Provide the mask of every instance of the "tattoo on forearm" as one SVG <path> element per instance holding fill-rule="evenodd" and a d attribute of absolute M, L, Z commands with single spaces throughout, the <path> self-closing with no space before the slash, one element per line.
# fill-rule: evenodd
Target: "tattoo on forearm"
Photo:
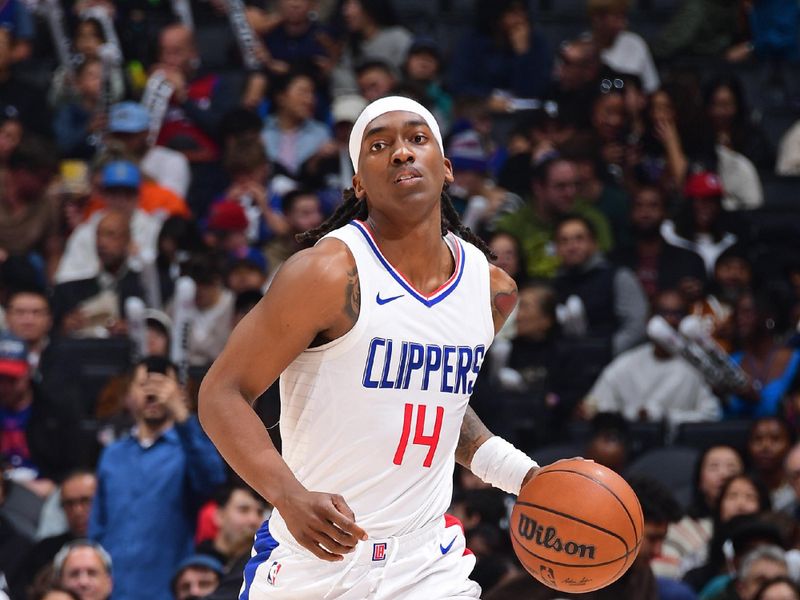
<path fill-rule="evenodd" d="M 355 266 L 347 274 L 347 283 L 345 289 L 344 313 L 355 323 L 360 313 L 360 289 L 358 272 Z"/>
<path fill-rule="evenodd" d="M 468 406 L 461 426 L 460 435 L 455 454 L 456 461 L 463 466 L 469 468 L 475 453 L 480 446 L 493 435 L 483 423 L 471 407 Z"/>

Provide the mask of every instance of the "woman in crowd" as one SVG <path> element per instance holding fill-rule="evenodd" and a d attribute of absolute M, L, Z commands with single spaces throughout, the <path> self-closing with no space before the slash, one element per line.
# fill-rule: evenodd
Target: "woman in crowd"
<path fill-rule="evenodd" d="M 739 297 L 735 305 L 734 320 L 738 342 L 738 351 L 732 354 L 732 358 L 750 377 L 749 384 L 730 399 L 727 408 L 727 415 L 737 417 L 761 417 L 775 415 L 780 412 L 782 402 L 800 368 L 800 351 L 787 347 L 780 339 L 780 330 L 777 310 L 767 298 L 748 292 Z"/>
<path fill-rule="evenodd" d="M 102 67 L 99 59 L 91 58 L 84 61 L 76 71 L 75 95 L 71 100 L 63 102 L 55 111 L 53 129 L 62 157 L 71 158 L 89 159 L 93 157 L 102 140 L 103 133 L 107 125 L 107 115 L 103 112 L 101 103 Z"/>
<path fill-rule="evenodd" d="M 670 244 L 696 252 L 703 259 L 708 275 L 712 274 L 717 258 L 728 248 L 735 244 L 739 238 L 731 230 L 730 221 L 722 207 L 723 189 L 720 179 L 714 172 L 703 171 L 689 175 L 683 189 L 684 199 L 674 219 L 666 221 L 662 224 L 661 232 L 665 240 Z"/>
<path fill-rule="evenodd" d="M 391 3 L 384 0 L 342 0 L 339 13 L 346 32 L 345 46 L 340 59 L 332 74 L 332 91 L 334 96 L 346 93 L 358 93 L 355 77 L 355 67 L 368 60 L 377 60 L 384 61 L 399 73 L 412 42 L 412 36 L 406 29 L 397 25 L 397 18 Z"/>
<path fill-rule="evenodd" d="M 725 544 L 729 536 L 729 525 L 735 517 L 765 513 L 772 509 L 768 490 L 760 481 L 748 475 L 740 474 L 728 479 L 721 488 L 719 498 L 715 506 L 713 517 L 713 534 L 708 545 L 707 560 L 703 565 L 687 572 L 683 580 L 699 592 L 713 579 L 726 573 L 727 567 Z"/>
<path fill-rule="evenodd" d="M 800 586 L 793 580 L 789 577 L 779 577 L 768 581 L 763 584 L 756 594 L 753 600 L 800 600 Z"/>
<path fill-rule="evenodd" d="M 785 468 L 785 459 L 794 442 L 794 435 L 787 422 L 778 417 L 763 417 L 756 420 L 751 427 L 747 445 L 747 461 L 754 475 L 767 486 L 770 493 L 772 506 L 778 512 L 791 506 L 795 501 L 796 496 L 789 482 Z"/>
<path fill-rule="evenodd" d="M 715 77 L 704 89 L 704 111 L 709 123 L 712 127 L 716 144 L 726 147 L 748 158 L 758 168 L 771 170 L 775 161 L 774 153 L 763 131 L 752 122 L 746 99 L 740 81 L 734 76 Z"/>
<path fill-rule="evenodd" d="M 714 445 L 705 449 L 699 457 L 695 466 L 693 492 L 693 497 L 685 517 L 677 523 L 670 525 L 661 556 L 657 558 L 657 571 L 660 575 L 680 577 L 688 571 L 703 564 L 707 558 L 708 544 L 712 536 L 714 509 L 718 502 L 723 485 L 731 478 L 744 473 L 744 462 L 738 450 L 728 445 Z"/>
<path fill-rule="evenodd" d="M 290 177 L 297 176 L 303 163 L 316 154 L 339 152 L 332 140 L 328 127 L 313 119 L 316 101 L 315 96 L 316 84 L 311 75 L 302 71 L 293 71 L 274 83 L 273 92 L 273 113 L 268 116 L 265 122 L 262 137 L 268 156 L 272 163 Z"/>

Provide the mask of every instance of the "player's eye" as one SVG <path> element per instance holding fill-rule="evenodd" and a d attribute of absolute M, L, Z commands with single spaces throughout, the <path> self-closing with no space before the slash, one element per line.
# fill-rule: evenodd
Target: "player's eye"
<path fill-rule="evenodd" d="M 428 138 L 424 134 L 418 133 L 413 136 L 412 139 L 414 143 L 421 144 L 425 142 Z"/>
<path fill-rule="evenodd" d="M 386 142 L 378 141 L 373 143 L 370 147 L 370 151 L 375 152 L 379 151 L 385 148 L 387 146 Z"/>

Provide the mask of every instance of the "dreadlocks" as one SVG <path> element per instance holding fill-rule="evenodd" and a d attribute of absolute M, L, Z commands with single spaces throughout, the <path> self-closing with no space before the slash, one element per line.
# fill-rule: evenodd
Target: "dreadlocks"
<path fill-rule="evenodd" d="M 296 235 L 296 240 L 301 243 L 315 243 L 328 233 L 345 225 L 354 219 L 364 221 L 368 217 L 367 203 L 358 199 L 352 187 L 343 192 L 343 202 L 329 218 L 319 226 L 300 234 Z M 480 249 L 489 259 L 494 260 L 498 257 L 491 251 L 486 242 L 472 232 L 470 228 L 463 225 L 449 195 L 443 190 L 441 196 L 441 229 L 443 237 L 449 231 Z"/>

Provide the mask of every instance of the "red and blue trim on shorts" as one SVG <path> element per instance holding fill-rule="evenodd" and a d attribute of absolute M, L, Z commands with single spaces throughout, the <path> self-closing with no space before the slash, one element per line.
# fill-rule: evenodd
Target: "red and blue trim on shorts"
<path fill-rule="evenodd" d="M 239 596 L 239 600 L 249 600 L 249 594 L 250 588 L 255 578 L 257 569 L 269 559 L 272 553 L 279 545 L 279 544 L 271 534 L 269 530 L 269 520 L 266 520 L 257 532 L 255 536 L 254 547 L 255 553 L 247 563 L 244 569 L 244 588 Z"/>

